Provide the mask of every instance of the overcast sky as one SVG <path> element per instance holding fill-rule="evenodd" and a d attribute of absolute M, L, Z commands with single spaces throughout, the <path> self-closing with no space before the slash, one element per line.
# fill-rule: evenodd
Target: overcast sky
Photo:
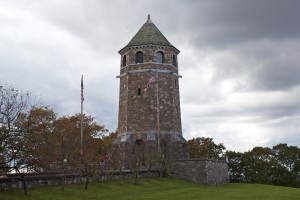
<path fill-rule="evenodd" d="M 41 1 L 17 0 L 0 0 L 0 85 L 7 83 L 12 84 L 15 88 L 28 91 L 41 98 L 44 104 L 49 105 L 60 115 L 71 115 L 80 112 L 80 77 L 84 74 L 85 95 L 84 112 L 97 118 L 98 123 L 105 125 L 111 132 L 117 129 L 118 112 L 119 80 L 115 77 L 119 75 L 120 59 L 118 51 L 127 44 L 147 19 L 147 15 L 151 13 L 151 19 L 169 41 L 173 45 L 181 51 L 179 55 L 179 72 L 183 77 L 180 81 L 180 90 L 183 134 L 186 139 L 197 137 L 212 137 L 216 143 L 223 143 L 227 149 L 241 152 L 249 150 L 256 146 L 272 146 L 281 143 L 300 146 L 300 11 L 300 1 L 286 0 L 219 0 L 214 1 L 208 0 L 139 0 L 111 0 L 107 1 L 95 0 L 45 0 Z"/>

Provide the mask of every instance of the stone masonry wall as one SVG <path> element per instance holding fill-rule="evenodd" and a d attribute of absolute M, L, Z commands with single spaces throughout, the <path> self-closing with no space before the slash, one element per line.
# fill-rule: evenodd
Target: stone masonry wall
<path fill-rule="evenodd" d="M 172 47 L 148 46 L 140 46 L 142 47 L 128 48 L 121 55 L 120 78 L 119 112 L 118 136 L 129 134 L 139 135 L 157 131 L 157 97 L 156 84 L 158 84 L 159 114 L 159 124 L 161 134 L 168 133 L 174 133 L 182 135 L 181 124 L 180 102 L 179 91 L 179 83 L 178 76 L 173 75 L 178 73 L 178 65 L 174 66 L 172 60 L 175 55 L 177 60 L 177 54 Z M 152 89 L 148 90 L 148 92 L 144 92 L 144 90 L 152 73 L 144 70 L 148 70 L 150 69 L 167 70 L 173 73 L 165 73 L 158 72 L 158 76 Z M 135 55 L 138 51 L 142 51 L 144 55 L 144 63 L 135 63 Z M 165 58 L 164 63 L 155 63 L 157 51 L 163 52 Z M 122 66 L 124 56 L 126 56 L 126 66 Z"/>
<path fill-rule="evenodd" d="M 25 175 L 26 184 L 27 188 L 33 188 L 41 186 L 60 185 L 62 184 L 62 179 L 63 181 L 64 175 L 62 174 L 29 174 Z M 9 174 L 6 176 L 0 176 L 0 191 L 2 191 L 12 189 L 22 189 L 23 187 L 21 180 L 18 174 Z M 89 178 L 89 182 L 98 182 L 112 180 L 119 180 L 120 178 L 119 174 L 120 173 L 117 172 L 113 173 L 109 173 L 97 176 L 98 177 L 91 177 Z M 81 177 L 80 175 L 67 175 L 65 184 L 71 184 L 84 183 L 85 181 L 85 177 Z M 140 171 L 139 176 L 140 177 L 159 177 L 158 171 L 154 171 L 154 170 L 149 173 L 145 171 Z M 122 179 L 134 178 L 134 174 L 132 172 L 128 171 L 122 173 Z"/>
<path fill-rule="evenodd" d="M 177 178 L 207 185 L 215 185 L 227 183 L 229 182 L 228 167 L 227 163 L 224 161 L 219 160 L 197 159 L 189 159 L 185 160 L 179 160 L 174 162 L 174 169 L 172 173 L 173 177 Z"/>

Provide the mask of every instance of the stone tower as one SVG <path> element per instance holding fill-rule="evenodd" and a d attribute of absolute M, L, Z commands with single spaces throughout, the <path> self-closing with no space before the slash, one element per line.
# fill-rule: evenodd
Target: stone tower
<path fill-rule="evenodd" d="M 168 148 L 168 151 L 176 152 L 176 159 L 187 157 L 186 141 L 182 136 L 180 104 L 179 87 L 179 78 L 182 78 L 178 73 L 178 58 L 179 50 L 172 45 L 164 36 L 150 19 L 150 14 L 146 22 L 126 46 L 118 52 L 121 56 L 120 69 L 120 82 L 119 105 L 118 132 L 118 137 L 113 144 L 126 144 L 138 141 L 147 144 L 162 146 Z"/>

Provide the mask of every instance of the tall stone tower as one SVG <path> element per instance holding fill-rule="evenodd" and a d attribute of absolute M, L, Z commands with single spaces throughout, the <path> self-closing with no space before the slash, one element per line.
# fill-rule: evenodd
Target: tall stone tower
<path fill-rule="evenodd" d="M 174 177 L 204 184 L 220 184 L 228 182 L 228 167 L 225 160 L 191 159 L 188 156 L 187 142 L 182 135 L 180 104 L 179 87 L 179 78 L 182 78 L 178 73 L 178 58 L 179 50 L 170 43 L 153 23 L 148 14 L 148 19 L 139 30 L 127 45 L 118 52 L 121 56 L 120 69 L 120 85 L 118 131 L 117 138 L 113 143 L 114 147 L 112 153 L 112 157 L 116 165 L 118 170 L 129 169 L 136 171 L 142 166 L 150 166 L 149 163 L 155 164 L 155 168 L 161 170 L 170 165 L 168 174 Z"/>
<path fill-rule="evenodd" d="M 118 131 L 118 137 L 113 144 L 125 144 L 137 142 L 142 142 L 146 144 L 158 145 L 158 147 L 163 146 L 174 153 L 176 150 L 176 159 L 187 157 L 186 142 L 182 135 L 179 87 L 179 78 L 181 77 L 178 73 L 178 58 L 179 50 L 172 45 L 164 36 L 150 19 L 150 14 L 146 22 L 126 46 L 118 52 L 121 56 L 120 69 L 120 83 L 119 106 Z"/>

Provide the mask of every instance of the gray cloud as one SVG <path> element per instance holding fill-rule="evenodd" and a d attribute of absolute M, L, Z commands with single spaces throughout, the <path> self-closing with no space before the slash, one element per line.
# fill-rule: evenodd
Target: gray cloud
<path fill-rule="evenodd" d="M 299 15 L 297 9 L 300 5 L 299 1 L 292 0 L 284 1 L 276 0 L 271 2 L 266 0 L 260 1 L 247 1 L 231 0 L 225 2 L 213 1 L 215 2 L 196 1 L 192 1 L 184 6 L 186 14 L 188 12 L 190 13 L 184 17 L 185 30 L 191 35 L 195 37 L 191 38 L 191 44 L 195 44 L 200 47 L 213 48 L 224 48 L 239 43 L 243 43 L 249 41 L 266 38 L 270 39 L 281 39 L 295 37 L 299 37 L 299 32 L 298 19 Z"/>
<path fill-rule="evenodd" d="M 281 90 L 290 89 L 299 85 L 300 83 L 298 76 L 300 72 L 299 61 L 299 54 L 300 50 L 299 48 L 300 40 L 285 40 L 283 41 L 259 41 L 246 44 L 231 48 L 228 54 L 226 51 L 215 59 L 215 64 L 216 72 L 214 75 L 214 81 L 226 80 L 234 77 L 236 78 L 240 77 L 247 86 L 243 87 L 243 89 L 247 88 L 253 90 Z"/>

